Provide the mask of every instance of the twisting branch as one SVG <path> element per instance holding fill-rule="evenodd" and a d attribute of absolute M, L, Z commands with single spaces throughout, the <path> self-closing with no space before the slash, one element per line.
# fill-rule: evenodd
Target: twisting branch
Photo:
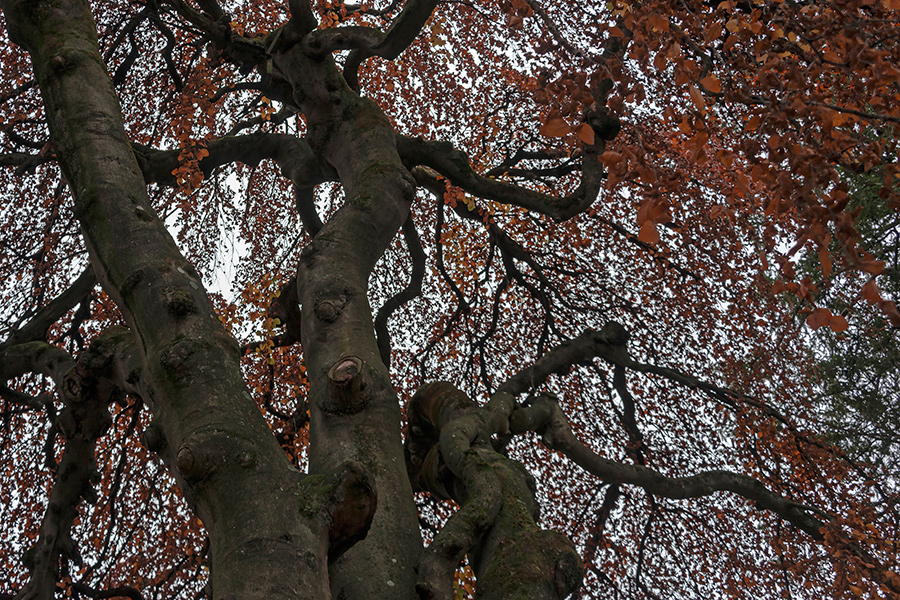
<path fill-rule="evenodd" d="M 267 56 L 267 47 L 264 40 L 260 38 L 250 38 L 236 34 L 231 27 L 229 17 L 214 0 L 204 0 L 200 2 L 203 12 L 198 11 L 183 0 L 164 0 L 160 2 L 172 6 L 179 15 L 197 29 L 206 34 L 225 59 L 247 70 L 265 63 Z"/>
<path fill-rule="evenodd" d="M 415 225 L 410 214 L 401 229 L 412 261 L 412 268 L 409 282 L 405 287 L 390 298 L 379 309 L 374 321 L 374 325 L 380 354 L 385 366 L 390 368 L 391 343 L 387 323 L 393 313 L 409 301 L 421 295 L 425 273 L 426 257 Z"/>
<path fill-rule="evenodd" d="M 80 582 L 73 584 L 73 588 L 78 592 L 94 600 L 103 600 L 117 598 L 128 598 L 131 600 L 143 600 L 143 596 L 138 589 L 128 586 L 122 586 L 99 590 Z"/>
<path fill-rule="evenodd" d="M 262 160 L 271 159 L 281 167 L 283 174 L 294 182 L 296 186 L 308 188 L 334 178 L 329 169 L 320 163 L 317 156 L 306 142 L 291 135 L 261 132 L 242 136 L 227 136 L 208 142 L 205 147 L 209 154 L 198 162 L 205 176 L 220 166 L 233 162 L 240 162 L 254 167 Z M 131 144 L 146 182 L 172 186 L 177 183 L 174 171 L 178 168 L 181 149 L 159 150 L 137 144 Z"/>
<path fill-rule="evenodd" d="M 791 523 L 817 540 L 824 539 L 820 531 L 824 523 L 810 513 L 831 518 L 823 512 L 783 497 L 770 491 L 760 482 L 752 477 L 722 470 L 714 470 L 687 477 L 668 477 L 648 467 L 621 463 L 600 457 L 576 438 L 569 425 L 568 420 L 554 397 L 542 395 L 531 399 L 530 406 L 518 408 L 510 417 L 510 432 L 517 433 L 535 431 L 541 435 L 546 446 L 564 454 L 588 472 L 608 483 L 637 485 L 652 494 L 673 499 L 684 499 L 706 496 L 718 491 L 730 491 L 756 503 L 758 507 L 769 510 Z"/>
<path fill-rule="evenodd" d="M 91 503 L 97 500 L 93 486 L 99 478 L 93 450 L 97 441 L 107 430 L 110 424 L 108 405 L 112 402 L 122 403 L 126 393 L 139 394 L 139 377 L 142 361 L 130 332 L 121 328 L 110 328 L 98 337 L 75 363 L 60 349 L 38 342 L 32 342 L 5 349 L 3 359 L 13 353 L 19 360 L 11 361 L 15 367 L 26 367 L 25 355 L 31 354 L 31 368 L 45 369 L 52 375 L 65 408 L 55 421 L 65 438 L 65 446 L 56 473 L 56 477 L 37 541 L 23 556 L 23 561 L 31 573 L 29 581 L 16 597 L 20 600 L 43 600 L 53 598 L 62 569 L 64 574 L 70 556 L 76 555 L 71 530 L 81 499 Z M 2 360 L 5 377 L 10 375 L 6 360 Z"/>
<path fill-rule="evenodd" d="M 495 394 L 485 407 L 480 407 L 454 386 L 445 382 L 435 382 L 419 388 L 408 408 L 410 428 L 406 443 L 407 465 L 414 485 L 442 497 L 451 497 L 462 506 L 448 521 L 425 552 L 418 567 L 419 579 L 416 588 L 421 599 L 453 600 L 452 576 L 460 561 L 468 553 L 478 581 L 479 598 L 563 599 L 577 589 L 582 577 L 581 561 L 570 541 L 557 532 L 542 530 L 535 524 L 539 509 L 534 499 L 534 481 L 522 465 L 495 452 L 490 445 L 491 435 L 508 431 L 508 417 L 515 405 L 515 399 L 509 394 Z"/>
<path fill-rule="evenodd" d="M 390 60 L 395 59 L 411 44 L 437 5 L 439 0 L 408 0 L 402 11 L 393 21 L 387 31 L 383 33 L 372 28 L 362 27 L 341 27 L 310 32 L 304 41 L 304 50 L 311 56 L 321 56 L 337 50 L 348 49 L 352 50 L 344 65 L 344 78 L 352 89 L 359 91 L 358 69 L 367 58 L 377 56 Z"/>
<path fill-rule="evenodd" d="M 92 266 L 88 265 L 70 287 L 42 308 L 38 312 L 29 322 L 12 333 L 3 345 L 14 345 L 32 341 L 45 341 L 49 328 L 68 312 L 78 304 L 83 302 L 97 283 Z"/>
<path fill-rule="evenodd" d="M 63 349 L 46 343 L 42 341 L 32 341 L 24 343 L 11 345 L 4 344 L 0 349 L 0 382 L 29 373 L 37 373 L 49 377 L 57 387 L 61 386 L 65 375 L 74 363 L 73 357 Z"/>
<path fill-rule="evenodd" d="M 543 356 L 533 365 L 521 371 L 499 386 L 497 392 L 518 395 L 542 384 L 554 373 L 567 374 L 573 365 L 581 364 L 598 356 L 615 364 L 630 360 L 625 345 L 628 335 L 623 326 L 612 321 L 600 331 L 588 330 L 580 336 L 562 344 Z"/>
<path fill-rule="evenodd" d="M 397 135 L 397 147 L 404 160 L 413 165 L 424 165 L 434 170 L 454 184 L 472 195 L 546 215 L 556 220 L 566 220 L 584 211 L 596 200 L 603 178 L 602 166 L 597 156 L 604 151 L 606 141 L 615 138 L 620 128 L 619 120 L 604 111 L 590 111 L 586 116 L 586 122 L 590 124 L 595 134 L 595 144 L 583 146 L 582 180 L 576 190 L 567 196 L 559 197 L 538 192 L 523 187 L 489 178 L 479 174 L 472 168 L 467 155 L 448 142 L 435 142 L 401 135 Z"/>
<path fill-rule="evenodd" d="M 608 483 L 617 485 L 626 484 L 639 486 L 650 494 L 675 499 L 683 499 L 707 496 L 720 491 L 732 492 L 754 502 L 757 507 L 771 511 L 818 541 L 827 541 L 826 528 L 835 517 L 816 508 L 807 506 L 773 492 L 755 478 L 723 470 L 713 470 L 686 477 L 668 477 L 641 464 L 625 464 L 603 458 L 595 453 L 575 436 L 564 413 L 555 397 L 542 395 L 531 398 L 510 415 L 510 433 L 515 434 L 534 431 L 541 435 L 546 446 L 564 454 L 588 472 Z M 567 373 L 572 366 L 594 358 L 600 358 L 616 366 L 616 388 L 623 394 L 629 394 L 624 387 L 624 369 L 656 373 L 693 389 L 701 390 L 734 406 L 735 401 L 739 398 L 764 410 L 766 406 L 742 395 L 708 384 L 674 370 L 638 363 L 629 357 L 626 347 L 628 334 L 620 324 L 610 322 L 601 332 L 589 331 L 549 352 L 529 368 L 518 373 L 499 388 L 501 392 L 516 394 L 521 393 L 542 382 L 553 373 Z M 832 534 L 840 546 L 866 564 L 878 564 L 878 559 L 857 543 L 838 534 Z M 894 589 L 894 581 L 884 580 L 884 584 Z M 797 439 L 806 439 L 797 433 Z"/>
<path fill-rule="evenodd" d="M 0 154 L 0 167 L 8 167 L 12 166 L 16 167 L 16 174 L 19 175 L 33 171 L 38 166 L 52 160 L 52 155 L 46 154 L 43 155 L 38 153 L 33 154 L 21 152 L 8 153 Z"/>
<path fill-rule="evenodd" d="M 260 132 L 241 136 L 226 136 L 207 143 L 205 147 L 208 154 L 198 162 L 205 177 L 220 166 L 233 162 L 240 162 L 250 166 L 257 166 L 261 160 L 270 159 L 278 164 L 282 172 L 293 184 L 298 213 L 307 231 L 314 236 L 323 226 L 315 208 L 313 190 L 315 186 L 326 181 L 336 180 L 337 176 L 328 166 L 322 163 L 306 141 L 290 135 Z M 172 186 L 178 184 L 174 173 L 178 167 L 181 150 L 157 150 L 133 143 L 133 149 L 146 182 Z"/>

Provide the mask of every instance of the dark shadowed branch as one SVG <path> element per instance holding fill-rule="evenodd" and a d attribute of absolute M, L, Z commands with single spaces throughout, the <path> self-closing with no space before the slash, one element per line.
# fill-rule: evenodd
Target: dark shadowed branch
<path fill-rule="evenodd" d="M 425 273 L 426 259 L 416 227 L 410 215 L 401 228 L 412 263 L 409 283 L 402 289 L 386 301 L 378 311 L 374 323 L 379 351 L 386 367 L 390 368 L 391 345 L 390 334 L 387 325 L 388 321 L 393 313 L 409 301 L 421 294 Z"/>
<path fill-rule="evenodd" d="M 33 341 L 46 341 L 47 333 L 51 326 L 78 304 L 84 302 L 97 282 L 93 269 L 90 264 L 66 290 L 38 311 L 36 315 L 20 328 L 12 332 L 10 336 L 2 345 L 13 345 Z"/>
<path fill-rule="evenodd" d="M 345 80 L 352 89 L 359 91 L 358 70 L 361 64 L 369 57 L 376 56 L 392 60 L 401 54 L 413 41 L 437 5 L 439 0 L 410 0 L 405 3 L 403 10 L 392 22 L 387 31 L 383 33 L 372 28 L 364 27 L 348 27 L 334 28 L 311 32 L 305 40 L 305 48 L 308 53 L 323 55 L 337 50 L 348 49 L 352 50 L 345 63 L 343 72 Z"/>
<path fill-rule="evenodd" d="M 467 155 L 447 142 L 435 142 L 401 135 L 397 135 L 397 145 L 402 157 L 411 164 L 427 166 L 472 195 L 546 215 L 557 220 L 566 220 L 586 210 L 597 198 L 603 178 L 602 168 L 598 157 L 605 147 L 605 142 L 614 138 L 620 129 L 620 122 L 603 111 L 593 111 L 588 114 L 586 120 L 595 132 L 596 144 L 583 146 L 582 179 L 575 191 L 566 196 L 558 197 L 534 191 L 514 184 L 502 182 L 479 174 L 472 168 Z"/>
<path fill-rule="evenodd" d="M 507 394 L 495 395 L 487 405 L 480 407 L 454 386 L 445 382 L 435 382 L 418 389 L 409 406 L 410 432 L 406 443 L 407 463 L 414 485 L 443 497 L 451 496 L 461 507 L 438 533 L 420 560 L 416 590 L 420 598 L 450 600 L 454 598 L 452 577 L 461 559 L 468 553 L 478 581 L 479 598 L 563 599 L 580 586 L 582 574 L 581 562 L 571 543 L 559 533 L 540 529 L 536 524 L 538 506 L 534 499 L 534 481 L 521 464 L 495 452 L 490 445 L 491 435 L 508 431 L 508 417 L 515 405 L 515 399 Z M 551 582 L 544 573 L 555 573 Z M 512 568 L 513 563 L 530 567 Z"/>
<path fill-rule="evenodd" d="M 253 167 L 266 158 L 275 161 L 281 168 L 284 175 L 290 179 L 299 187 L 310 188 L 334 177 L 321 162 L 305 141 L 294 136 L 274 133 L 256 133 L 242 136 L 227 136 L 207 143 L 204 148 L 210 153 L 198 162 L 205 176 L 220 166 L 234 162 L 240 162 Z M 146 183 L 174 186 L 177 182 L 173 173 L 179 166 L 180 149 L 168 150 L 158 150 L 135 144 L 133 148 Z"/>
<path fill-rule="evenodd" d="M 639 465 L 629 465 L 606 459 L 598 455 L 576 438 L 565 415 L 554 398 L 543 395 L 532 399 L 530 406 L 520 408 L 511 415 L 510 430 L 515 433 L 534 431 L 542 435 L 544 443 L 547 447 L 561 452 L 588 472 L 608 483 L 637 485 L 651 494 L 674 499 L 682 499 L 706 496 L 719 491 L 730 491 L 756 503 L 760 507 L 771 511 L 818 540 L 824 539 L 821 532 L 824 522 L 815 517 L 811 513 L 831 519 L 822 512 L 771 492 L 759 481 L 751 477 L 722 470 L 709 471 L 686 477 L 668 477 L 652 469 Z"/>
<path fill-rule="evenodd" d="M 208 155 L 199 160 L 199 166 L 206 177 L 216 168 L 236 161 L 249 166 L 256 166 L 263 160 L 269 159 L 278 164 L 284 176 L 292 181 L 294 189 L 298 213 L 307 231 L 313 236 L 323 227 L 315 208 L 313 190 L 317 184 L 337 179 L 332 170 L 319 159 L 306 141 L 290 135 L 263 132 L 241 136 L 227 136 L 208 142 L 205 146 Z M 181 150 L 157 150 L 135 144 L 133 148 L 146 183 L 174 186 L 178 183 L 175 172 L 179 167 Z"/>
<path fill-rule="evenodd" d="M 93 487 L 99 476 L 95 459 L 95 444 L 110 426 L 108 404 L 122 401 L 126 393 L 137 393 L 142 362 L 131 333 L 121 328 L 111 328 L 100 335 L 76 361 L 64 360 L 59 349 L 39 347 L 42 342 L 33 342 L 13 347 L 21 357 L 27 349 L 33 349 L 32 367 L 40 367 L 48 355 L 56 356 L 60 363 L 52 370 L 64 408 L 55 420 L 65 439 L 63 454 L 55 471 L 56 477 L 36 543 L 23 555 L 23 561 L 31 573 L 29 581 L 16 597 L 21 600 L 43 600 L 53 598 L 60 575 L 60 565 L 65 566 L 76 551 L 71 529 L 81 501 L 96 501 L 96 493 Z"/>

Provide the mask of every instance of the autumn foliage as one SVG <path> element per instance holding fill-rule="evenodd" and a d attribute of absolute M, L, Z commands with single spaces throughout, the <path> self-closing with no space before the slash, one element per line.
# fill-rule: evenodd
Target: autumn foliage
<path fill-rule="evenodd" d="M 0 121 L 0 598 L 104 598 L 399 598 L 900 598 L 900 516 L 896 473 L 851 459 L 828 439 L 816 393 L 816 331 L 842 335 L 862 313 L 876 312 L 886 336 L 900 332 L 900 312 L 878 278 L 897 265 L 873 256 L 858 229 L 854 177 L 876 181 L 878 202 L 900 211 L 900 0 L 399 1 L 263 0 L 2 0 Z M 840 308 L 822 303 L 827 290 L 842 297 Z"/>

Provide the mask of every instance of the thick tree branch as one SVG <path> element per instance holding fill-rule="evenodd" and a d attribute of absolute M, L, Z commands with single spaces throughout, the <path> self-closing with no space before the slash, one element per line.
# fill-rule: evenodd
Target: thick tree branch
<path fill-rule="evenodd" d="M 462 506 L 438 533 L 420 561 L 416 588 L 420 598 L 448 600 L 453 599 L 452 576 L 461 559 L 468 553 L 477 578 L 479 598 L 561 599 L 572 593 L 580 584 L 582 573 L 581 562 L 570 542 L 556 532 L 541 530 L 535 523 L 538 513 L 532 478 L 521 464 L 494 452 L 490 444 L 490 436 L 508 431 L 508 417 L 515 405 L 515 399 L 509 394 L 497 394 L 482 408 L 449 383 L 437 382 L 419 388 L 408 408 L 410 428 L 406 446 L 407 462 L 414 483 L 441 496 L 449 495 Z M 545 573 L 554 573 L 552 580 Z"/>
<path fill-rule="evenodd" d="M 38 153 L 33 154 L 21 152 L 8 153 L 0 154 L 0 167 L 16 167 L 16 173 L 19 174 L 32 171 L 36 167 L 50 160 L 51 156 L 42 156 Z"/>
<path fill-rule="evenodd" d="M 628 335 L 624 328 L 618 323 L 610 322 L 600 332 L 589 330 L 577 337 L 555 348 L 542 357 L 532 366 L 521 371 L 499 386 L 497 392 L 515 395 L 524 393 L 542 384 L 554 373 L 567 374 L 572 366 L 599 357 L 616 364 L 631 362 L 625 347 Z"/>
<path fill-rule="evenodd" d="M 104 600 L 116 598 L 127 598 L 130 600 L 143 600 L 143 595 L 135 588 L 128 586 L 121 586 L 101 590 L 93 588 L 83 583 L 80 582 L 73 584 L 73 588 L 78 592 L 94 600 Z"/>
<path fill-rule="evenodd" d="M 205 147 L 209 154 L 198 162 L 205 178 L 217 167 L 234 162 L 240 162 L 249 166 L 255 166 L 265 159 L 273 160 L 281 169 L 283 175 L 293 183 L 298 214 L 311 237 L 323 227 L 315 208 L 313 189 L 317 184 L 337 179 L 333 170 L 321 161 L 306 141 L 287 134 L 261 133 L 239 136 L 227 136 L 207 143 Z M 160 151 L 133 143 L 134 152 L 146 182 L 172 186 L 177 184 L 175 173 L 180 164 L 179 158 L 181 150 Z"/>
<path fill-rule="evenodd" d="M 313 31 L 304 39 L 304 50 L 311 56 L 323 56 L 337 50 L 353 49 L 346 61 L 343 73 L 346 81 L 352 89 L 359 91 L 358 68 L 370 56 L 378 56 L 390 61 L 399 56 L 414 40 L 439 2 L 439 0 L 408 0 L 402 11 L 393 21 L 387 31 L 383 33 L 375 29 L 367 27 L 344 27 Z"/>
<path fill-rule="evenodd" d="M 32 573 L 28 583 L 16 596 L 16 600 L 53 600 L 60 574 L 61 560 L 64 569 L 75 550 L 71 530 L 81 500 L 92 502 L 97 499 L 93 487 L 99 476 L 95 459 L 94 446 L 110 425 L 108 406 L 111 402 L 121 402 L 126 392 L 136 393 L 142 361 L 130 332 L 121 328 L 111 328 L 99 336 L 71 367 L 57 386 L 65 407 L 56 421 L 65 438 L 65 444 L 46 512 L 35 545 L 24 553 L 23 561 Z M 34 346 L 41 342 L 33 342 L 25 346 Z"/>
<path fill-rule="evenodd" d="M 29 51 L 44 103 L 49 128 L 61 167 L 74 195 L 74 209 L 98 278 L 125 318 L 140 346 L 157 425 L 166 443 L 160 454 L 210 534 L 211 578 L 219 596 L 232 595 L 247 600 L 276 597 L 319 598 L 328 597 L 327 541 L 322 530 L 313 531 L 298 502 L 300 474 L 293 470 L 242 380 L 237 345 L 219 321 L 195 268 L 186 260 L 154 210 L 124 127 L 120 105 L 99 52 L 95 22 L 88 3 L 81 0 L 48 0 L 37 11 L 28 0 L 1 0 L 10 36 Z M 245 578 L 249 571 L 258 572 L 259 578 Z"/>
<path fill-rule="evenodd" d="M 605 113 L 593 113 L 587 118 L 595 132 L 597 142 L 592 146 L 584 146 L 581 182 L 574 192 L 564 197 L 553 196 L 508 183 L 482 176 L 473 169 L 466 154 L 456 149 L 449 142 L 432 142 L 421 139 L 398 135 L 397 144 L 401 156 L 410 164 L 427 166 L 470 194 L 546 215 L 557 220 L 566 220 L 586 210 L 596 199 L 600 189 L 603 175 L 598 156 L 605 146 L 605 140 L 614 138 L 619 128 L 619 122 Z"/>
<path fill-rule="evenodd" d="M 771 492 L 760 482 L 752 477 L 722 470 L 709 471 L 687 477 L 668 477 L 652 469 L 639 465 L 628 465 L 602 458 L 578 440 L 572 432 L 565 415 L 554 398 L 542 395 L 532 399 L 530 406 L 521 408 L 512 413 L 509 429 L 516 434 L 534 430 L 541 435 L 547 447 L 561 452 L 584 469 L 607 483 L 636 485 L 655 495 L 675 499 L 685 499 L 710 495 L 718 491 L 730 491 L 756 503 L 759 508 L 770 510 L 817 540 L 823 540 L 821 530 L 824 523 L 810 513 L 825 516 L 822 512 Z"/>
<path fill-rule="evenodd" d="M 228 163 L 239 162 L 253 167 L 266 158 L 275 161 L 281 168 L 284 175 L 300 188 L 311 188 L 320 183 L 333 179 L 334 175 L 319 160 L 306 141 L 287 134 L 261 133 L 240 136 L 228 136 L 208 142 L 204 148 L 210 153 L 198 163 L 207 177 L 213 170 Z M 174 172 L 179 166 L 180 149 L 168 150 L 157 150 L 133 143 L 133 149 L 146 182 L 172 186 L 177 184 Z"/>
<path fill-rule="evenodd" d="M 61 386 L 65 375 L 74 363 L 73 357 L 63 349 L 46 343 L 42 341 L 32 341 L 27 343 L 0 346 L 0 382 L 29 373 L 39 373 L 52 379 L 57 387 Z"/>
<path fill-rule="evenodd" d="M 91 291 L 97 284 L 97 280 L 94 274 L 92 266 L 88 265 L 78 278 L 62 293 L 38 311 L 36 315 L 27 323 L 12 333 L 2 345 L 13 345 L 33 341 L 46 341 L 47 333 L 50 327 L 78 304 L 83 302 L 88 298 Z"/>

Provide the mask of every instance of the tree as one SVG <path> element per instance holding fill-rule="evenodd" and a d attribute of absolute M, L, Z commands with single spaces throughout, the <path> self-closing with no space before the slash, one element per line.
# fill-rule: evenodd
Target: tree
<path fill-rule="evenodd" d="M 884 266 L 862 250 L 841 169 L 882 173 L 879 192 L 892 211 L 898 207 L 900 84 L 897 1 L 571 3 L 527 1 L 286 2 L 3 0 L 3 234 L 2 453 L 5 594 L 17 598 L 450 598 L 472 593 L 481 598 L 648 597 L 898 597 L 896 482 L 881 469 L 852 461 L 819 438 L 812 359 L 778 294 L 789 290 L 810 327 L 847 328 L 846 317 L 816 304 L 810 282 L 794 275 L 795 260 L 812 253 L 826 278 L 836 265 L 874 276 L 866 295 L 894 328 L 900 317 L 874 281 Z"/>
<path fill-rule="evenodd" d="M 828 329 L 817 331 L 815 349 L 820 357 L 817 375 L 829 435 L 855 459 L 870 462 L 884 462 L 888 471 L 896 471 L 898 456 L 898 383 L 900 359 L 900 342 L 897 333 L 876 306 L 880 297 L 868 274 L 846 270 L 833 274 L 828 285 L 821 286 L 818 302 L 837 313 L 852 311 L 853 317 L 847 331 L 837 334 Z M 891 297 L 896 297 L 900 288 L 900 272 L 897 257 L 900 250 L 900 229 L 896 211 L 891 211 L 877 195 L 881 178 L 875 174 L 848 175 L 851 185 L 852 208 L 859 211 L 856 221 L 866 252 L 887 265 L 879 278 L 880 289 Z M 817 265 L 808 259 L 802 269 L 813 279 L 822 277 Z M 861 294 L 867 302 L 853 303 L 853 298 Z"/>

